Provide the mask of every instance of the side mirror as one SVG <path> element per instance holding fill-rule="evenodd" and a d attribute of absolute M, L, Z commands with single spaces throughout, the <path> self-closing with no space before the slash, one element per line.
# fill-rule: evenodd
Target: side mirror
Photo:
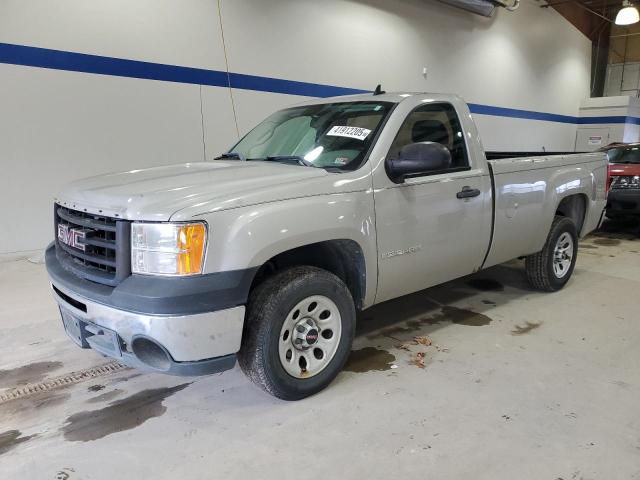
<path fill-rule="evenodd" d="M 397 183 L 402 183 L 406 177 L 422 175 L 450 168 L 452 164 L 451 154 L 448 148 L 439 143 L 433 142 L 419 142 L 405 145 L 400 151 L 397 159 L 389 159 L 386 163 L 386 170 L 391 180 Z"/>

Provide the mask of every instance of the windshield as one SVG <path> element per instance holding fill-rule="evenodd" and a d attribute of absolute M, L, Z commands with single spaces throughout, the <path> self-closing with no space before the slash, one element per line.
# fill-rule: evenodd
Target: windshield
<path fill-rule="evenodd" d="M 362 102 L 334 103 L 295 107 L 276 112 L 253 129 L 232 148 L 225 157 L 230 158 L 232 153 L 243 160 L 289 160 L 298 156 L 302 165 L 343 170 L 354 170 L 361 165 L 376 134 L 391 109 L 392 102 Z"/>
<path fill-rule="evenodd" d="M 610 163 L 623 164 L 640 164 L 640 147 L 634 147 L 630 148 L 616 148 L 608 151 L 608 158 Z"/>

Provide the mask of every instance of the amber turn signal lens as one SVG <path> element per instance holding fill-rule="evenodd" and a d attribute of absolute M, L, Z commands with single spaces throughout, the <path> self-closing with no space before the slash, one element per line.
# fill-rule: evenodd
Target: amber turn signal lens
<path fill-rule="evenodd" d="M 179 226 L 178 237 L 178 243 L 177 247 L 179 252 L 177 262 L 178 274 L 183 275 L 202 273 L 206 239 L 206 229 L 204 224 L 199 223 L 187 224 Z"/>

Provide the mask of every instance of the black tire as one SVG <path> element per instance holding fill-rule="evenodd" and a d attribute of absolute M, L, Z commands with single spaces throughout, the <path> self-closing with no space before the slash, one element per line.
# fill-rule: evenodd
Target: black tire
<path fill-rule="evenodd" d="M 573 272 L 577 258 L 578 244 L 577 230 L 573 221 L 567 217 L 555 216 L 551 226 L 550 231 L 545 244 L 543 250 L 535 254 L 527 256 L 525 262 L 526 273 L 528 280 L 533 287 L 540 290 L 551 292 L 559 290 L 567 283 Z M 568 233 L 571 237 L 573 241 L 573 254 L 570 265 L 567 272 L 563 276 L 559 278 L 556 274 L 553 267 L 555 246 L 559 238 L 564 233 Z"/>
<path fill-rule="evenodd" d="M 346 285 L 335 275 L 322 269 L 308 266 L 296 266 L 281 272 L 267 279 L 252 292 L 249 299 L 241 348 L 238 354 L 239 365 L 247 376 L 256 384 L 275 397 L 285 400 L 298 400 L 314 394 L 327 387 L 342 369 L 350 353 L 355 331 L 356 315 L 353 299 Z M 289 375 L 281 364 L 278 349 L 281 329 L 287 315 L 301 300 L 313 295 L 324 295 L 335 303 L 340 313 L 342 330 L 336 353 L 324 369 L 312 377 L 300 379 Z"/>

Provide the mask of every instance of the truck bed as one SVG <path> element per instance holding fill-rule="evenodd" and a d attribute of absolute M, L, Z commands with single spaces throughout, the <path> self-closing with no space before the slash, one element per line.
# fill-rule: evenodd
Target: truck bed
<path fill-rule="evenodd" d="M 488 161 L 494 188 L 494 216 L 492 241 L 485 267 L 498 264 L 519 256 L 531 254 L 541 250 L 543 246 L 557 207 L 562 199 L 576 193 L 581 193 L 585 203 L 576 208 L 582 208 L 584 219 L 579 230 L 579 235 L 592 231 L 598 225 L 604 204 L 607 169 L 606 154 L 602 152 L 593 153 L 537 154 L 533 156 L 492 159 Z"/>

